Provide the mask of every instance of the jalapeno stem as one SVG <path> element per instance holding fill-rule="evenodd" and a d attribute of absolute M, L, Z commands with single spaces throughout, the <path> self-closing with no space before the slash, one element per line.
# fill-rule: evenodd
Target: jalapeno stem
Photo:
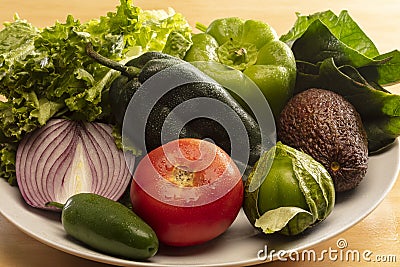
<path fill-rule="evenodd" d="M 48 202 L 44 205 L 47 207 L 53 207 L 57 208 L 62 209 L 64 208 L 64 204 L 62 204 L 58 202 Z"/>
<path fill-rule="evenodd" d="M 203 32 L 206 32 L 207 28 L 207 26 L 201 23 L 197 22 L 195 26 L 195 28 Z"/>
<path fill-rule="evenodd" d="M 141 70 L 138 68 L 131 66 L 126 66 L 115 61 L 109 59 L 96 52 L 93 47 L 92 43 L 88 42 L 86 46 L 86 52 L 89 56 L 102 65 L 118 71 L 122 73 L 121 74 L 130 78 L 136 77 L 140 72 Z"/>

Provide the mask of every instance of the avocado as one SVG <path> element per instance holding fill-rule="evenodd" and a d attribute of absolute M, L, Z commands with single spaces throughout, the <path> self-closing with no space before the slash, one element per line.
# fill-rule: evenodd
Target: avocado
<path fill-rule="evenodd" d="M 278 123 L 278 137 L 283 143 L 303 151 L 311 156 L 322 164 L 330 174 L 333 180 L 336 192 L 341 192 L 353 189 L 361 182 L 367 172 L 368 162 L 368 145 L 367 136 L 359 114 L 351 104 L 341 96 L 331 91 L 322 89 L 311 88 L 296 95 L 287 103 L 280 116 Z"/>

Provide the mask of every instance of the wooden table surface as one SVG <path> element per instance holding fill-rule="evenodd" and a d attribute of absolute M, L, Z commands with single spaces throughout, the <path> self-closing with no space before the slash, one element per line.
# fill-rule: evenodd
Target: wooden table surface
<path fill-rule="evenodd" d="M 215 18 L 219 17 L 234 16 L 264 20 L 276 29 L 279 35 L 286 33 L 291 27 L 296 19 L 295 12 L 308 14 L 329 9 L 338 12 L 343 9 L 349 10 L 350 14 L 375 43 L 381 52 L 387 52 L 394 49 L 400 48 L 400 1 L 396 0 L 367 1 L 363 0 L 343 1 L 344 0 L 329 1 L 305 0 L 301 1 L 239 0 L 200 0 L 174 0 L 137 0 L 134 4 L 144 9 L 166 9 L 171 6 L 178 12 L 183 13 L 192 26 L 197 22 L 207 24 Z M 395 255 L 397 263 L 383 262 L 377 263 L 332 261 L 314 262 L 302 261 L 276 262 L 265 264 L 266 267 L 285 266 L 352 266 L 400 266 L 400 178 L 394 187 L 378 208 L 358 224 L 336 237 L 319 244 L 314 249 L 318 252 L 330 247 L 335 248 L 338 238 L 344 238 L 352 248 L 360 251 L 369 250 L 375 255 L 389 256 Z M 52 266 L 65 267 L 70 266 L 103 267 L 107 265 L 82 259 L 59 251 L 43 244 L 24 234 L 0 215 L 0 267 L 43 267 Z M 52 25 L 56 20 L 64 21 L 68 13 L 83 21 L 103 15 L 114 10 L 119 1 L 113 0 L 102 1 L 88 0 L 51 1 L 47 0 L 24 1 L 20 0 L 1 0 L 0 9 L 0 22 L 12 20 L 14 13 L 40 27 Z M 396 93 L 400 93 L 399 85 L 388 89 Z"/>

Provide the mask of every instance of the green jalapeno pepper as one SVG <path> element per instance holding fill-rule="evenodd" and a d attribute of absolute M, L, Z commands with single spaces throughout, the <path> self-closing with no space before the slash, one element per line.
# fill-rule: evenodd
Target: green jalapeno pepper
<path fill-rule="evenodd" d="M 64 229 L 69 235 L 95 249 L 104 253 L 129 259 L 141 260 L 149 258 L 153 256 L 157 253 L 159 246 L 159 241 L 153 229 L 145 222 L 128 208 L 119 203 L 97 194 L 89 193 L 80 193 L 70 197 L 65 204 L 54 202 L 50 202 L 45 205 L 62 209 L 61 218 L 62 224 Z"/>
<path fill-rule="evenodd" d="M 277 35 L 273 28 L 266 23 L 254 20 L 245 20 L 235 17 L 216 19 L 207 27 L 198 23 L 197 28 L 204 32 L 192 36 L 192 45 L 183 59 L 189 62 L 198 61 L 215 61 L 241 71 L 256 83 L 268 101 L 275 118 L 277 118 L 286 103 L 293 94 L 296 76 L 296 65 L 294 56 L 290 48 L 284 43 L 279 40 Z M 249 92 L 242 92 L 248 95 Z"/>

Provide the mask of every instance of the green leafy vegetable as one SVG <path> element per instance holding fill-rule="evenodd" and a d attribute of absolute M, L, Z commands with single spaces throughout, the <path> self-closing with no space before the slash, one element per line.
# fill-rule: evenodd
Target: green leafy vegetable
<path fill-rule="evenodd" d="M 356 109 L 360 114 L 366 131 L 368 136 L 368 145 L 370 153 L 374 153 L 391 144 L 400 133 L 400 95 L 391 94 L 383 89 L 372 85 L 366 81 L 356 68 L 348 65 L 337 67 L 332 58 L 328 58 L 320 64 L 318 74 L 314 74 L 299 72 L 298 78 L 297 90 L 305 90 L 308 88 L 316 87 L 324 89 L 328 89 L 344 96 Z"/>
<path fill-rule="evenodd" d="M 16 14 L 13 23 L 4 23 L 5 28 L 0 33 L 0 58 L 2 65 L 11 66 L 14 62 L 16 60 L 23 57 L 33 51 L 33 38 L 39 34 L 38 30 L 26 21 L 20 19 Z M 1 73 L 2 77 L 5 73 Z"/>
<path fill-rule="evenodd" d="M 14 21 L 4 24 L 4 28 L 0 33 L 0 94 L 6 97 L 8 101 L 0 103 L 0 150 L 1 166 L 0 176 L 5 177 L 13 177 L 12 164 L 15 150 L 18 143 L 26 134 L 44 125 L 50 118 L 59 117 L 64 117 L 76 120 L 112 122 L 110 118 L 110 111 L 107 94 L 111 82 L 117 77 L 118 73 L 100 65 L 92 60 L 86 53 L 85 46 L 90 41 L 102 55 L 114 60 L 127 60 L 131 57 L 149 50 L 162 51 L 169 35 L 173 31 L 189 38 L 191 30 L 187 22 L 182 15 L 176 13 L 172 10 L 167 11 L 146 11 L 132 5 L 132 0 L 121 0 L 115 12 L 110 12 L 105 16 L 82 23 L 71 15 L 67 17 L 65 22 L 57 22 L 52 26 L 40 29 L 21 19 L 16 16 Z"/>
<path fill-rule="evenodd" d="M 13 144 L 3 144 L 0 150 L 0 173 L 1 177 L 5 179 L 12 185 L 16 185 L 17 183 L 15 176 L 16 168 L 15 170 L 16 154 L 17 147 Z"/>
<path fill-rule="evenodd" d="M 294 27 L 286 34 L 282 35 L 280 39 L 290 45 L 295 56 L 298 70 L 295 93 L 314 87 L 331 90 L 344 96 L 356 109 L 360 114 L 368 136 L 369 150 L 371 154 L 379 151 L 392 143 L 400 133 L 400 96 L 392 94 L 383 87 L 400 82 L 400 52 L 395 50 L 381 55 L 375 45 L 350 16 L 347 11 L 343 11 L 337 16 L 331 11 L 325 11 L 306 16 L 299 15 Z"/>
<path fill-rule="evenodd" d="M 192 41 L 186 36 L 178 32 L 174 31 L 169 34 L 167 41 L 162 51 L 162 52 L 182 59 L 185 57 L 186 53 L 192 45 Z"/>
<path fill-rule="evenodd" d="M 312 23 L 316 21 L 326 26 L 333 35 L 345 45 L 357 51 L 361 54 L 371 58 L 378 56 L 380 54 L 372 41 L 361 29 L 357 24 L 350 16 L 348 12 L 344 9 L 338 16 L 329 10 L 322 12 L 318 12 L 314 14 L 306 16 L 297 13 L 297 20 L 291 30 L 286 34 L 281 36 L 279 40 L 293 44 L 293 42 L 301 37 L 308 29 Z"/>

